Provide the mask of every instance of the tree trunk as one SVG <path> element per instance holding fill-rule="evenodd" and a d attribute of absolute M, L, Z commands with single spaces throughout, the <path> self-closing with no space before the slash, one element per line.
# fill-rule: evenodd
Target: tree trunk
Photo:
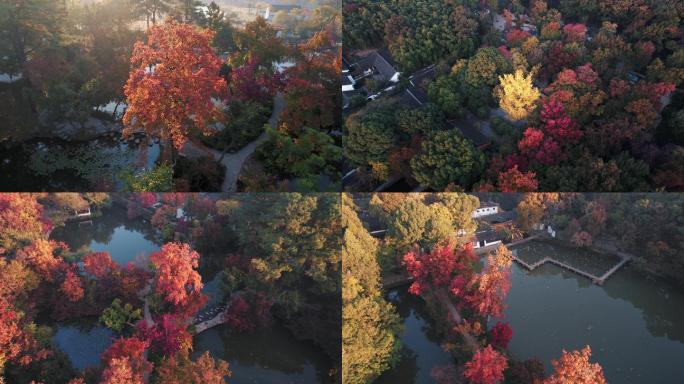
<path fill-rule="evenodd" d="M 161 153 L 160 155 L 162 164 L 172 165 L 174 164 L 175 148 L 171 139 L 165 139 L 162 141 L 160 141 L 161 149 Z"/>
<path fill-rule="evenodd" d="M 112 116 L 115 120 L 117 118 L 117 114 L 116 113 L 121 102 L 122 101 L 118 100 L 115 106 L 113 113 L 112 112 Z"/>
<path fill-rule="evenodd" d="M 14 37 L 12 39 L 12 46 L 14 53 L 19 65 L 20 73 L 24 74 L 23 73 L 23 67 L 27 60 L 26 55 L 26 49 L 25 42 L 17 26 L 13 25 L 11 29 L 11 33 Z"/>
<path fill-rule="evenodd" d="M 225 148 L 223 149 L 219 158 L 217 161 L 220 163 L 221 163 L 228 149 L 227 147 L 223 147 Z"/>

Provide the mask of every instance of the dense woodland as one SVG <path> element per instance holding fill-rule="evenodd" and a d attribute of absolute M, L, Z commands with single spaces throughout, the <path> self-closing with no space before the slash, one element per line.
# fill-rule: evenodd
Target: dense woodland
<path fill-rule="evenodd" d="M 683 222 L 681 217 L 684 206 L 684 200 L 682 194 L 604 194 L 549 193 L 545 194 L 524 194 L 516 209 L 518 214 L 517 225 L 524 231 L 529 231 L 534 223 L 547 223 L 558 230 L 560 239 L 573 246 L 590 248 L 594 246 L 613 245 L 637 257 L 637 264 L 639 268 L 659 276 L 668 278 L 680 284 L 684 283 L 682 276 L 684 269 L 684 259 L 681 255 L 681 251 L 684 246 Z"/>
<path fill-rule="evenodd" d="M 406 79 L 417 70 L 436 64 L 438 77 L 421 84 L 429 96 L 427 104 L 411 108 L 390 97 L 372 101 L 346 118 L 345 158 L 363 172 L 365 185 L 356 188 L 365 191 L 397 175 L 412 185 L 435 190 L 523 191 L 681 191 L 684 160 L 682 148 L 684 61 L 683 29 L 684 5 L 679 1 L 642 0 L 580 1 L 571 0 L 489 1 L 403 1 L 349 0 L 343 5 L 345 48 L 351 51 L 387 47 L 404 78 L 398 85 L 407 86 Z M 478 148 L 452 125 L 476 129 L 486 135 L 490 143 Z"/>
<path fill-rule="evenodd" d="M 185 143 L 203 144 L 221 153 L 238 150 L 268 131 L 267 139 L 257 149 L 257 154 L 238 184 L 244 190 L 318 189 L 321 178 L 333 186 L 339 178 L 340 142 L 332 133 L 339 130 L 339 38 L 341 27 L 339 4 L 325 0 L 304 19 L 299 18 L 285 38 L 280 37 L 279 28 L 259 16 L 247 23 L 238 23 L 234 15 L 223 11 L 216 3 L 180 0 L 108 0 L 99 2 L 29 0 L 18 2 L 4 2 L 0 7 L 0 72 L 10 76 L 10 82 L 0 84 L 1 111 L 0 142 L 4 145 L 21 143 L 28 139 L 53 137 L 58 124 L 68 123 L 79 126 L 93 118 L 117 127 L 116 132 L 129 139 L 143 132 L 148 140 L 162 140 L 162 153 L 154 169 L 129 169 L 122 176 L 127 191 L 192 191 L 220 190 L 226 167 L 209 154 L 192 157 L 177 156 L 188 151 Z M 277 94 L 282 95 L 284 108 L 273 125 L 268 124 Z M 113 190 L 112 180 L 88 180 L 98 190 Z M 88 130 L 73 131 L 70 140 L 89 140 Z M 117 104 L 113 111 L 105 112 L 100 108 L 109 103 Z M 291 63 L 280 68 L 277 63 Z"/>
<path fill-rule="evenodd" d="M 339 197 L 332 195 L 241 195 L 236 198 L 179 194 L 158 195 L 151 193 L 114 196 L 99 194 L 0 194 L 0 302 L 0 382 L 89 383 L 229 383 L 231 367 L 206 353 L 196 360 L 189 358 L 194 332 L 193 318 L 206 301 L 199 269 L 210 265 L 221 269 L 221 290 L 229 305 L 223 314 L 225 322 L 236 332 L 253 332 L 273 321 L 283 323 L 296 337 L 319 345 L 329 357 L 333 367 L 324 381 L 337 382 L 340 350 L 340 290 L 341 224 L 339 218 Z M 72 211 L 88 205 L 98 211 L 126 197 L 129 217 L 139 217 L 142 212 L 152 210 L 151 225 L 158 229 L 164 244 L 144 262 L 119 265 L 105 252 L 78 254 L 48 237 L 52 227 L 62 225 Z M 72 368 L 65 354 L 55 347 L 51 340 L 54 323 L 76 320 L 102 324 L 114 332 L 115 340 L 101 356 L 101 365 L 79 372 Z M 179 220 L 174 213 L 181 207 L 186 214 Z"/>

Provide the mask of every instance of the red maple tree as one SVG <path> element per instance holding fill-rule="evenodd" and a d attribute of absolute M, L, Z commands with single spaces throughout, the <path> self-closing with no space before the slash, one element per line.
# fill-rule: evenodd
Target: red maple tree
<path fill-rule="evenodd" d="M 144 377 L 152 371 L 152 364 L 148 362 L 145 356 L 145 351 L 148 347 L 148 342 L 136 337 L 122 338 L 115 340 L 111 346 L 102 354 L 102 358 L 105 368 L 102 374 L 100 384 L 142 384 L 144 381 Z"/>
<path fill-rule="evenodd" d="M 110 275 L 114 271 L 118 269 L 118 265 L 112 260 L 108 252 L 96 252 L 88 255 L 83 258 L 84 270 L 88 273 L 94 276 L 98 279 L 102 279 Z"/>
<path fill-rule="evenodd" d="M 182 148 L 192 127 L 206 134 L 213 132 L 208 124 L 219 116 L 211 97 L 226 94 L 226 82 L 219 74 L 221 63 L 210 45 L 214 35 L 211 30 L 199 29 L 193 25 L 170 22 L 148 29 L 148 43 L 136 42 L 131 60 L 132 70 L 124 90 L 129 105 L 123 120 L 126 127 L 124 134 L 131 134 L 138 127 L 144 128 L 150 135 L 172 140 L 177 149 Z"/>
<path fill-rule="evenodd" d="M 67 299 L 72 302 L 76 302 L 80 300 L 84 297 L 84 290 L 82 286 L 81 281 L 78 276 L 71 267 L 66 272 L 64 280 L 60 287 L 60 292 L 64 294 Z"/>
<path fill-rule="evenodd" d="M 462 290 L 454 290 L 452 285 L 452 293 L 458 296 L 462 296 L 464 304 L 473 310 L 479 315 L 485 317 L 502 317 L 505 306 L 504 301 L 511 287 L 510 279 L 511 253 L 505 246 L 499 246 L 495 253 L 490 253 L 487 257 L 487 262 L 485 268 L 480 274 L 473 276 L 466 292 L 462 294 Z"/>
<path fill-rule="evenodd" d="M 254 56 L 250 56 L 246 63 L 232 70 L 230 77 L 230 88 L 231 96 L 243 101 L 255 101 L 264 104 L 271 100 L 275 94 L 283 86 L 283 78 L 279 72 L 272 73 L 260 66 L 260 59 Z"/>
<path fill-rule="evenodd" d="M 530 171 L 524 173 L 519 170 L 517 164 L 511 168 L 504 172 L 501 172 L 498 177 L 498 189 L 502 192 L 531 192 L 536 191 L 538 187 L 538 183 L 535 178 L 536 174 Z"/>
<path fill-rule="evenodd" d="M 145 340 L 148 340 L 150 345 L 153 350 L 167 356 L 172 356 L 178 352 L 184 350 L 189 350 L 192 346 L 192 335 L 187 331 L 188 319 L 174 314 L 163 314 L 157 319 L 152 327 L 148 327 L 145 321 L 138 322 L 137 327 L 139 334 L 143 336 Z"/>
<path fill-rule="evenodd" d="M 176 207 L 180 207 L 184 205 L 188 198 L 189 194 L 182 192 L 170 192 L 162 194 L 162 201 L 169 205 Z"/>
<path fill-rule="evenodd" d="M 508 322 L 497 322 L 495 326 L 490 330 L 490 343 L 493 347 L 502 349 L 506 349 L 513 335 L 513 331 L 508 324 Z"/>
<path fill-rule="evenodd" d="M 426 289 L 451 286 L 452 291 L 459 289 L 453 287 L 465 287 L 466 283 L 472 275 L 472 265 L 476 258 L 471 245 L 469 243 L 457 249 L 456 245 L 450 242 L 443 245 L 439 245 L 433 248 L 430 252 L 426 253 L 416 250 L 411 251 L 406 254 L 403 259 L 409 274 L 415 278 L 408 291 L 415 295 L 419 295 Z"/>
<path fill-rule="evenodd" d="M 155 193 L 149 192 L 139 192 L 141 193 L 134 194 L 135 198 L 143 208 L 149 208 L 157 202 L 157 197 Z"/>
<path fill-rule="evenodd" d="M 518 46 L 528 38 L 532 35 L 531 34 L 525 31 L 524 31 L 517 29 L 513 29 L 506 34 L 506 39 L 510 47 L 511 46 Z"/>
<path fill-rule="evenodd" d="M 523 137 L 518 143 L 518 148 L 523 155 L 529 158 L 530 162 L 537 162 L 541 164 L 551 165 L 556 163 L 562 159 L 562 154 L 560 146 L 558 144 L 553 138 L 546 136 L 544 132 L 535 128 L 529 127 L 523 132 Z"/>
<path fill-rule="evenodd" d="M 556 100 L 551 99 L 546 101 L 542 104 L 541 117 L 544 132 L 549 135 L 558 142 L 564 145 L 572 145 L 577 143 L 583 134 L 578 124 L 571 119 L 565 111 L 563 104 Z"/>
<path fill-rule="evenodd" d="M 495 384 L 503 380 L 504 376 L 503 373 L 508 365 L 506 357 L 492 348 L 489 344 L 488 346 L 479 350 L 473 355 L 472 359 L 465 364 L 464 376 L 468 379 L 469 383 L 474 384 Z"/>
<path fill-rule="evenodd" d="M 563 28 L 563 34 L 564 32 L 566 42 L 581 42 L 586 39 L 586 35 L 587 29 L 585 25 L 579 23 L 577 24 L 566 24 Z"/>
<path fill-rule="evenodd" d="M 224 315 L 225 322 L 232 328 L 242 332 L 250 331 L 254 329 L 254 325 L 250 320 L 248 314 L 250 310 L 250 307 L 246 300 L 240 296 L 237 296 L 232 299 Z"/>

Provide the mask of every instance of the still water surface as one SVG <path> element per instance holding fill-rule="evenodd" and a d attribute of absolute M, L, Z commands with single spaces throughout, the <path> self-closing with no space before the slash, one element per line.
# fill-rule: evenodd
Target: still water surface
<path fill-rule="evenodd" d="M 562 350 L 582 349 L 586 344 L 592 347 L 592 361 L 601 363 L 608 383 L 629 384 L 636 383 L 673 384 L 684 383 L 684 289 L 657 278 L 649 277 L 628 265 L 610 277 L 603 286 L 595 285 L 585 278 L 548 264 L 530 272 L 513 263 L 511 279 L 512 286 L 506 301 L 507 305 L 503 321 L 508 321 L 514 332 L 509 349 L 516 359 L 538 358 L 545 364 L 547 376 L 552 371 L 551 360 L 559 357 Z M 383 374 L 376 383 L 432 383 L 429 373 L 431 368 L 449 361 L 448 355 L 439 349 L 439 341 L 434 335 L 428 315 L 423 313 L 423 303 L 406 292 L 406 287 L 389 292 L 389 297 L 401 314 L 405 328 L 401 336 L 404 347 L 402 359 L 394 369 Z M 548 255 L 576 266 L 583 266 L 593 273 L 601 273 L 614 264 L 615 258 L 547 243 L 533 242 L 517 248 L 519 256 L 527 261 L 535 261 Z"/>
<path fill-rule="evenodd" d="M 123 184 L 120 178 L 121 171 L 131 167 L 137 170 L 144 168 L 152 170 L 160 154 L 160 145 L 155 143 L 146 144 L 129 141 L 122 141 L 106 136 L 86 141 L 66 141 L 58 139 L 36 139 L 9 147 L 0 146 L 0 189 L 15 191 L 68 191 L 121 190 Z"/>
<path fill-rule="evenodd" d="M 58 325 L 53 340 L 57 347 L 67 354 L 74 368 L 79 370 L 83 370 L 88 367 L 97 366 L 100 362 L 100 356 L 111 344 L 114 334 L 110 329 L 102 327 L 97 327 L 69 325 Z"/>
<path fill-rule="evenodd" d="M 52 239 L 64 241 L 72 251 L 84 255 L 90 252 L 108 252 L 113 260 L 121 265 L 140 260 L 159 249 L 161 244 L 154 229 L 149 224 L 140 218 L 128 219 L 125 210 L 118 207 L 105 209 L 102 215 L 93 219 L 67 223 L 64 227 L 55 228 L 51 235 Z"/>
<path fill-rule="evenodd" d="M 225 324 L 206 331 L 194 337 L 194 349 L 193 356 L 196 357 L 208 350 L 212 356 L 225 360 L 229 363 L 232 374 L 228 381 L 232 384 L 264 383 L 283 384 L 294 384 L 325 383 L 330 366 L 327 358 L 323 351 L 311 344 L 297 339 L 285 328 L 276 324 L 266 328 L 262 328 L 250 333 L 235 333 Z"/>
<path fill-rule="evenodd" d="M 588 344 L 592 349 L 592 359 L 602 365 L 609 383 L 681 383 L 684 376 L 684 289 L 658 279 L 648 277 L 629 265 L 611 276 L 602 287 L 591 283 L 589 280 L 551 265 L 545 265 L 530 273 L 514 264 L 511 279 L 513 285 L 506 301 L 505 321 L 509 321 L 514 333 L 509 349 L 517 359 L 524 359 L 536 357 L 545 362 L 547 373 L 551 371 L 550 360 L 559 358 L 562 349 L 579 349 Z M 549 252 L 564 252 L 552 245 L 531 243 L 537 246 L 550 247 Z"/>
<path fill-rule="evenodd" d="M 430 374 L 433 367 L 450 364 L 452 360 L 450 355 L 441 348 L 440 341 L 430 317 L 421 298 L 408 293 L 405 287 L 388 291 L 388 298 L 395 306 L 402 320 L 403 330 L 399 336 L 402 344 L 401 359 L 394 368 L 382 374 L 375 382 L 379 384 L 404 383 L 435 383 Z"/>

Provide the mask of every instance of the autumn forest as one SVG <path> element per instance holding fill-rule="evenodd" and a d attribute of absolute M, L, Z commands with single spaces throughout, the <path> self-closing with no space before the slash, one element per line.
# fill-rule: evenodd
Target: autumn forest
<path fill-rule="evenodd" d="M 0 0 L 0 384 L 682 384 L 684 369 L 684 1 L 673 0 Z"/>
<path fill-rule="evenodd" d="M 350 84 L 345 91 L 345 166 L 356 175 L 345 180 L 345 190 L 362 192 L 375 190 L 408 192 L 413 190 L 592 192 L 681 191 L 684 160 L 682 153 L 684 58 L 684 2 L 673 0 L 449 0 L 402 1 L 349 0 L 342 6 L 345 19 L 343 63 Z"/>
<path fill-rule="evenodd" d="M 0 326 L 1 376 L 5 383 L 247 383 L 251 382 L 352 383 L 570 383 L 641 382 L 641 377 L 657 378 L 656 382 L 671 383 L 682 373 L 675 351 L 684 352 L 682 256 L 684 197 L 676 194 L 480 193 L 349 194 L 5 193 L 0 194 Z M 644 348 L 657 362 L 643 360 Z"/>

